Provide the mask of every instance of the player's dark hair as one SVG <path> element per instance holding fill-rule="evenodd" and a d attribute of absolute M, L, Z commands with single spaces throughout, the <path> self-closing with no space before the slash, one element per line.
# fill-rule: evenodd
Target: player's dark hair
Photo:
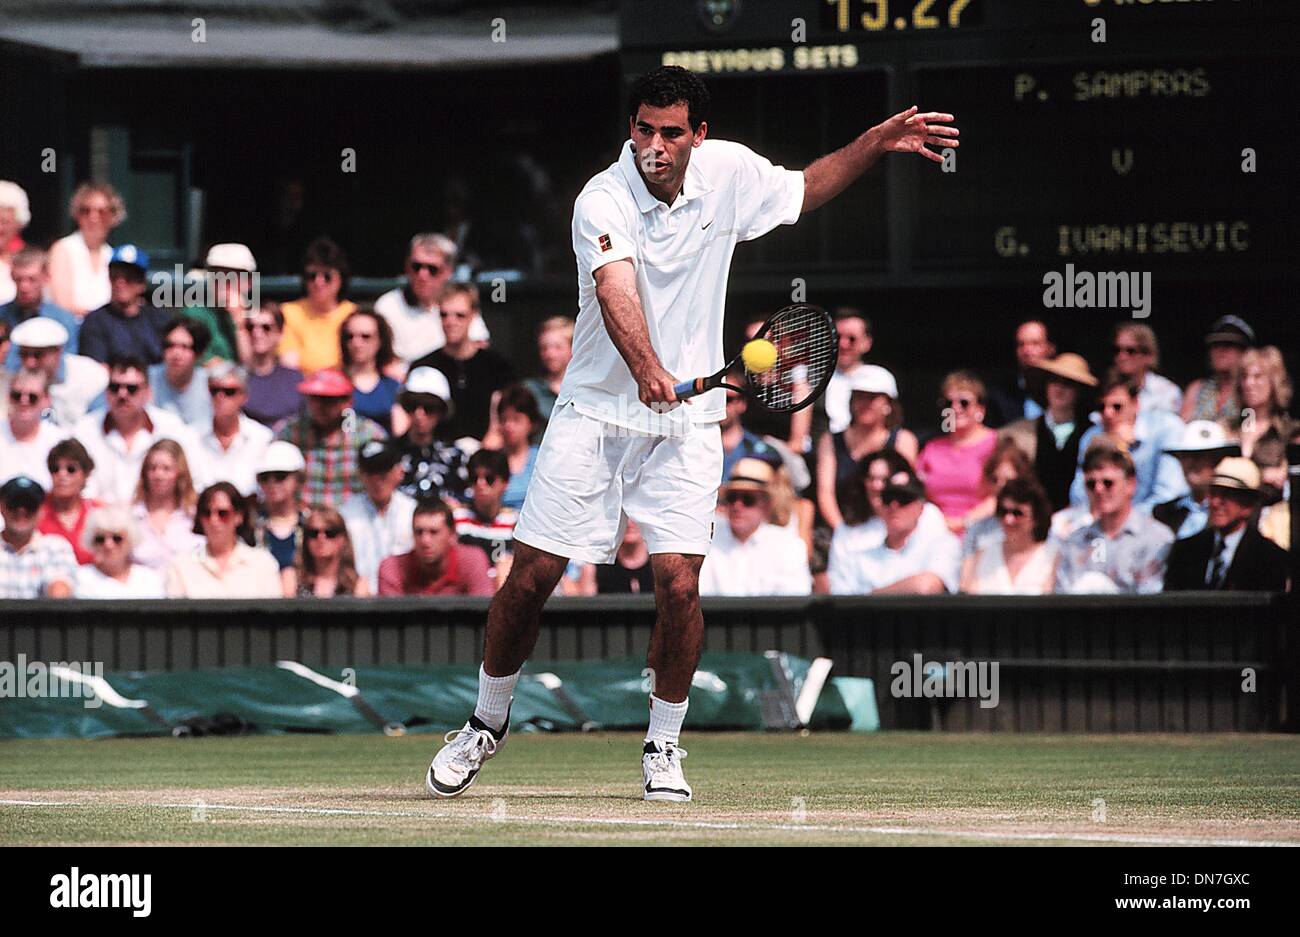
<path fill-rule="evenodd" d="M 634 79 L 628 97 L 628 115 L 634 121 L 642 103 L 661 108 L 683 102 L 687 104 L 689 129 L 694 133 L 707 120 L 710 103 L 710 95 L 704 83 L 699 76 L 680 66 L 661 66 Z"/>

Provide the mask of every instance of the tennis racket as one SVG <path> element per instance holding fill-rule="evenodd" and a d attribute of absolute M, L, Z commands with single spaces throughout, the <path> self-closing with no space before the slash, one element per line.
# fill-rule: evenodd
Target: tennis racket
<path fill-rule="evenodd" d="M 724 367 L 713 375 L 679 383 L 674 389 L 677 398 L 684 399 L 721 387 L 742 393 L 774 412 L 785 413 L 797 411 L 814 402 L 825 390 L 835 370 L 838 352 L 838 336 L 832 317 L 823 308 L 810 304 L 793 304 L 782 309 L 767 320 L 755 334 L 753 339 L 765 339 L 775 345 L 777 357 L 773 367 L 760 373 L 744 367 L 745 387 L 726 383 L 726 376 L 743 358 L 739 353 Z"/>

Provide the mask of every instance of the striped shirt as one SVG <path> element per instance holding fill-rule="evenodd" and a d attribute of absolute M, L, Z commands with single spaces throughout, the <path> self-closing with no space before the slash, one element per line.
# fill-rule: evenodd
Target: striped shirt
<path fill-rule="evenodd" d="M 493 519 L 482 518 L 471 506 L 462 506 L 453 510 L 457 539 L 462 546 L 475 547 L 482 550 L 492 564 L 511 552 L 514 526 L 517 520 L 517 513 L 513 508 L 502 507 Z M 490 574 L 494 574 L 495 570 L 490 570 Z"/>

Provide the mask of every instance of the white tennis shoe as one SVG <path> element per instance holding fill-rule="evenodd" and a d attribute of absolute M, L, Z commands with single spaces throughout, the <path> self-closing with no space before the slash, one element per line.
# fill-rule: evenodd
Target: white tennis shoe
<path fill-rule="evenodd" d="M 508 719 L 500 733 L 496 733 L 473 715 L 463 728 L 447 733 L 444 738 L 445 744 L 433 759 L 426 775 L 426 787 L 433 796 L 445 798 L 457 797 L 473 784 L 483 764 L 504 747 L 509 727 Z"/>
<path fill-rule="evenodd" d="M 642 766 L 644 785 L 644 800 L 652 801 L 688 802 L 692 800 L 692 789 L 685 779 L 680 762 L 688 753 L 674 744 L 656 741 L 647 741 L 644 746 Z"/>

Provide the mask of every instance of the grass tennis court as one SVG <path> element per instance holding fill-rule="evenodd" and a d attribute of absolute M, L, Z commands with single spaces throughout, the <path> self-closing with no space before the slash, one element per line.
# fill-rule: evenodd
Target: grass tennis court
<path fill-rule="evenodd" d="M 571 844 L 814 845 L 1065 844 L 1300 843 L 1300 738 L 1288 736 L 968 736 L 890 733 L 867 735 L 686 734 L 686 768 L 697 798 L 689 805 L 646 804 L 639 797 L 639 735 L 627 733 L 559 734 L 515 734 L 472 789 L 457 801 L 432 801 L 423 790 L 423 775 L 438 736 L 267 736 L 179 740 L 11 741 L 0 743 L 0 844 Z"/>

